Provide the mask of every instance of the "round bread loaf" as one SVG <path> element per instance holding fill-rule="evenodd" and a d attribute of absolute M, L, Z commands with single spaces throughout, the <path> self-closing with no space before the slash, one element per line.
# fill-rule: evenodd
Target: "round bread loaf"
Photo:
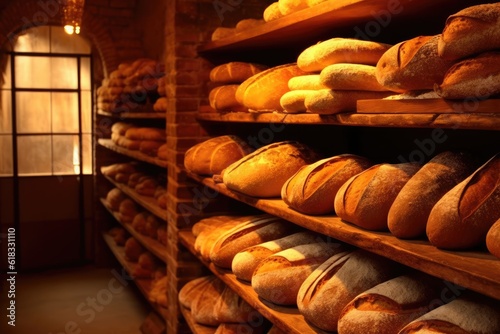
<path fill-rule="evenodd" d="M 436 83 L 441 83 L 448 69 L 452 66 L 453 62 L 440 58 L 437 53 L 437 46 L 439 35 L 433 36 L 419 36 L 396 44 L 384 53 L 376 65 L 376 78 L 380 84 L 390 90 L 397 92 L 405 92 L 409 91 L 433 89 Z"/>
<path fill-rule="evenodd" d="M 318 215 L 334 212 L 334 199 L 337 192 L 344 183 L 353 176 L 370 167 L 373 164 L 367 159 L 359 156 L 348 154 L 344 154 L 320 160 L 312 164 L 302 167 L 292 177 L 287 180 L 282 189 L 281 196 L 284 202 L 292 208 L 305 214 Z"/>
<path fill-rule="evenodd" d="M 380 57 L 392 46 L 387 44 L 348 38 L 340 38 L 336 37 L 331 39 L 320 42 L 307 48 L 300 53 L 297 60 L 298 67 L 304 71 L 309 72 L 318 72 L 329 65 L 337 63 L 352 63 L 359 64 L 376 65 Z"/>
<path fill-rule="evenodd" d="M 334 90 L 348 90 L 387 91 L 388 89 L 380 84 L 377 80 L 375 72 L 376 72 L 376 67 L 371 65 L 343 63 L 338 63 L 336 64 L 328 65 L 320 72 L 320 83 L 327 88 Z"/>
<path fill-rule="evenodd" d="M 179 303 L 184 307 L 190 309 L 192 301 L 197 297 L 208 283 L 216 279 L 216 276 L 212 275 L 204 276 L 196 278 L 188 282 L 179 290 L 178 297 Z"/>
<path fill-rule="evenodd" d="M 203 175 L 211 175 L 221 173 L 223 169 L 242 158 L 252 151 L 248 144 L 238 137 L 231 135 L 226 135 L 222 136 L 214 137 L 197 144 L 188 149 L 185 153 L 184 160 L 184 165 L 187 170 L 193 173 Z"/>
<path fill-rule="evenodd" d="M 491 227 L 488 232 L 486 238 L 486 245 L 489 252 L 498 258 L 500 258 L 500 217 Z"/>
<path fill-rule="evenodd" d="M 395 199 L 388 213 L 388 227 L 391 233 L 399 238 L 413 238 L 424 236 L 428 217 L 433 207 L 442 196 L 457 184 L 462 181 L 472 173 L 477 167 L 475 162 L 472 156 L 463 152 L 458 152 L 446 151 L 437 155 L 424 165 L 403 187 Z"/>
<path fill-rule="evenodd" d="M 213 82 L 226 85 L 227 84 L 237 84 L 241 83 L 250 77 L 268 68 L 267 66 L 259 64 L 253 63 L 243 62 L 239 62 L 235 61 L 219 65 L 215 67 L 210 71 L 209 76 L 210 80 Z"/>
<path fill-rule="evenodd" d="M 357 107 L 357 101 L 365 99 L 381 99 L 391 95 L 392 93 L 388 91 L 383 91 L 379 92 L 375 91 L 349 90 L 338 90 L 322 89 L 320 90 L 314 91 L 306 97 L 304 102 L 307 112 L 317 114 L 333 114 L 345 112 L 355 112 Z"/>
<path fill-rule="evenodd" d="M 387 219 L 389 210 L 396 197 L 402 188 L 408 181 L 419 169 L 420 165 L 416 163 L 408 163 L 392 164 L 384 163 L 375 165 L 352 177 L 341 186 L 335 197 L 334 204 L 335 211 L 338 216 L 344 220 L 369 230 L 388 230 Z"/>
<path fill-rule="evenodd" d="M 487 51 L 498 49 L 500 48 L 500 3 L 492 3 L 488 4 L 481 4 L 468 7 L 448 17 L 438 43 L 438 53 L 441 58 L 452 60 L 456 60 L 478 54 Z"/>
<path fill-rule="evenodd" d="M 221 323 L 216 319 L 216 310 L 214 306 L 215 301 L 220 298 L 221 295 L 226 287 L 225 283 L 217 277 L 213 280 L 212 280 L 207 284 L 204 287 L 191 303 L 191 314 L 194 321 L 200 324 L 210 326 L 217 326 Z"/>
<path fill-rule="evenodd" d="M 238 102 L 235 97 L 236 90 L 238 89 L 239 85 L 235 84 L 232 85 L 228 84 L 213 88 L 209 94 L 209 103 L 212 108 L 219 111 L 246 111 L 247 109 Z"/>

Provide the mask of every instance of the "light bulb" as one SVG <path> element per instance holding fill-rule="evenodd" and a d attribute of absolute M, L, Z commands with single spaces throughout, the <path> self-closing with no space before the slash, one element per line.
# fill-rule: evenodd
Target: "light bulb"
<path fill-rule="evenodd" d="M 65 25 L 64 28 L 65 32 L 70 35 L 74 33 L 75 32 L 75 28 L 71 25 Z M 76 33 L 79 33 L 79 28 L 78 26 L 78 32 Z"/>

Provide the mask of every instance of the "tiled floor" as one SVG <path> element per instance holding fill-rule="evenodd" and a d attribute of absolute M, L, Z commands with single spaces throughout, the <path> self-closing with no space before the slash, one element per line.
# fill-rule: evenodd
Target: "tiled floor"
<path fill-rule="evenodd" d="M 137 334 L 141 324 L 149 312 L 149 308 L 145 300 L 135 287 L 119 270 L 108 268 L 83 267 L 60 270 L 54 270 L 33 274 L 18 274 L 16 282 L 16 327 L 9 326 L 5 329 L 7 320 L 4 305 L 2 305 L 2 321 L 0 333 L 12 334 Z M 2 295 L 2 304 L 8 299 Z"/>

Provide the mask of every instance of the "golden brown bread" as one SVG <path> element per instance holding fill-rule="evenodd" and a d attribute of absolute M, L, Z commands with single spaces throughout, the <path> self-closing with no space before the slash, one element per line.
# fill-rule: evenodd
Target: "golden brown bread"
<path fill-rule="evenodd" d="M 306 112 L 305 101 L 306 97 L 314 93 L 314 90 L 293 90 L 285 93 L 281 96 L 280 100 L 280 104 L 282 108 L 284 113 L 301 113 Z"/>
<path fill-rule="evenodd" d="M 464 249 L 484 245 L 487 232 L 500 216 L 500 154 L 496 154 L 468 177 L 450 190 L 436 203 L 430 212 L 426 228 L 426 232 L 430 242 L 437 247 L 448 249 Z"/>
<path fill-rule="evenodd" d="M 166 140 L 166 134 L 165 129 L 156 128 L 152 127 L 133 127 L 126 130 L 125 134 L 125 138 L 133 140 L 152 140 L 156 141 L 165 142 Z"/>
<path fill-rule="evenodd" d="M 438 53 L 443 59 L 456 60 L 478 54 L 483 52 L 500 48 L 500 3 L 491 3 L 489 4 L 481 4 L 465 8 L 447 18 L 445 25 L 438 43 Z"/>
<path fill-rule="evenodd" d="M 220 215 L 215 215 L 217 216 L 213 216 L 200 219 L 200 220 L 193 224 L 191 230 L 194 236 L 197 237 L 202 231 L 215 228 L 221 224 L 239 217 L 240 216 Z"/>
<path fill-rule="evenodd" d="M 216 319 L 216 310 L 214 306 L 215 301 L 220 297 L 226 287 L 225 283 L 221 280 L 215 276 L 215 279 L 211 280 L 208 284 L 204 285 L 203 288 L 191 302 L 191 314 L 194 321 L 200 324 L 211 326 L 217 326 L 221 323 Z"/>
<path fill-rule="evenodd" d="M 288 15 L 308 7 L 307 1 L 305 0 L 278 0 L 278 7 L 282 15 Z"/>
<path fill-rule="evenodd" d="M 296 90 L 316 90 L 323 89 L 327 88 L 321 82 L 320 74 L 306 74 L 308 75 L 303 75 L 290 78 L 288 82 L 288 87 L 291 91 Z"/>
<path fill-rule="evenodd" d="M 376 77 L 379 83 L 386 88 L 396 92 L 403 92 L 419 90 L 433 89 L 436 83 L 441 83 L 447 70 L 452 66 L 453 62 L 445 60 L 439 57 L 437 53 L 437 43 L 440 35 L 433 36 L 419 36 L 396 44 L 384 53 L 376 65 Z"/>
<path fill-rule="evenodd" d="M 241 20 L 236 23 L 235 27 L 238 32 L 254 28 L 261 25 L 266 22 L 263 20 L 265 19 L 246 18 Z"/>
<path fill-rule="evenodd" d="M 267 22 L 275 20 L 280 18 L 284 16 L 280 11 L 279 9 L 279 5 L 278 1 L 271 3 L 269 6 L 264 9 L 263 16 L 264 21 Z"/>
<path fill-rule="evenodd" d="M 212 32 L 211 39 L 213 41 L 214 41 L 218 40 L 232 36 L 236 33 L 236 28 L 228 27 L 218 27 Z"/>
<path fill-rule="evenodd" d="M 229 189 L 240 192 L 249 196 L 260 197 L 279 197 L 281 193 L 281 189 L 286 180 L 290 177 L 302 166 L 316 161 L 318 156 L 313 150 L 305 145 L 295 141 L 283 141 L 264 146 L 249 154 L 237 161 L 227 167 L 222 174 L 223 182 Z"/>
<path fill-rule="evenodd" d="M 254 272 L 251 281 L 252 287 L 260 297 L 275 304 L 282 305 L 295 305 L 297 302 L 297 295 L 301 285 L 314 270 L 330 257 L 345 250 L 347 246 L 339 242 L 327 242 L 321 241 L 314 243 L 300 245 L 281 251 L 264 259 L 259 263 Z"/>
<path fill-rule="evenodd" d="M 489 252 L 498 258 L 500 258 L 500 217 L 492 226 L 489 230 L 486 237 L 486 245 Z"/>
<path fill-rule="evenodd" d="M 295 174 L 286 181 L 281 190 L 281 196 L 284 202 L 292 208 L 305 214 L 318 215 L 334 212 L 334 199 L 337 192 L 342 185 L 350 178 L 371 166 L 372 164 L 368 159 L 358 156 L 350 154 L 344 154 L 320 160 L 312 164 L 301 167 Z"/>
<path fill-rule="evenodd" d="M 337 331 L 337 323 L 343 309 L 349 302 L 359 294 L 381 283 L 399 275 L 401 268 L 396 264 L 389 260 L 363 250 L 357 250 L 350 252 L 344 252 L 334 255 L 319 266 L 303 283 L 297 295 L 297 304 L 299 311 L 307 321 L 320 328 L 327 331 Z"/>
<path fill-rule="evenodd" d="M 145 250 L 143 246 L 133 237 L 130 237 L 126 240 L 124 248 L 125 250 L 125 255 L 128 260 L 132 262 L 137 262 L 139 258 L 139 257 Z"/>
<path fill-rule="evenodd" d="M 346 38 L 335 37 L 318 43 L 307 48 L 300 53 L 297 60 L 298 67 L 304 71 L 309 72 L 318 72 L 329 65 L 337 63 L 350 63 L 359 64 L 376 65 L 379 59 L 392 45 L 370 41 Z"/>
<path fill-rule="evenodd" d="M 390 89 L 380 84 L 377 80 L 376 73 L 376 67 L 372 65 L 343 63 L 337 63 L 335 64 L 329 65 L 322 69 L 320 73 L 320 83 L 328 89 L 337 90 L 386 91 Z"/>
<path fill-rule="evenodd" d="M 219 86 L 212 89 L 209 94 L 209 103 L 212 108 L 216 110 L 225 111 L 239 111 L 243 112 L 248 110 L 238 102 L 235 97 L 236 90 L 238 89 L 239 85 L 235 84 L 227 84 L 225 85 Z"/>
<path fill-rule="evenodd" d="M 226 85 L 227 84 L 237 84 L 241 83 L 250 77 L 268 68 L 267 66 L 259 64 L 254 63 L 242 62 L 236 62 L 231 62 L 222 64 L 215 67 L 210 71 L 209 76 L 211 81 L 217 83 Z"/>
<path fill-rule="evenodd" d="M 214 137 L 197 144 L 188 149 L 185 153 L 184 160 L 184 165 L 187 170 L 196 174 L 206 175 L 219 174 L 226 167 L 242 158 L 252 151 L 249 145 L 240 138 L 233 135 L 225 135 L 223 136 Z"/>
<path fill-rule="evenodd" d="M 384 163 L 375 165 L 352 177 L 341 186 L 335 197 L 334 204 L 336 214 L 344 220 L 369 230 L 387 230 L 387 218 L 390 207 L 401 189 L 418 170 L 421 166 L 416 163 L 410 163 L 392 164 Z"/>
<path fill-rule="evenodd" d="M 255 315 L 256 311 L 239 295 L 230 288 L 226 286 L 217 300 L 212 301 L 215 312 L 215 319 L 220 323 L 243 323 L 248 322 L 252 320 L 252 315 Z"/>
<path fill-rule="evenodd" d="M 313 92 L 306 97 L 304 102 L 307 112 L 317 114 L 334 114 L 344 112 L 355 112 L 356 110 L 358 100 L 371 99 L 381 99 L 393 94 L 388 91 L 337 90 L 322 89 Z"/>
<path fill-rule="evenodd" d="M 388 227 L 391 233 L 399 238 L 414 238 L 426 235 L 425 234 L 426 225 L 431 209 L 441 197 L 452 188 L 467 177 L 477 168 L 476 163 L 471 155 L 464 152 L 459 152 L 445 151 L 437 155 L 421 167 L 417 173 L 405 184 L 395 199 L 388 213 Z"/>

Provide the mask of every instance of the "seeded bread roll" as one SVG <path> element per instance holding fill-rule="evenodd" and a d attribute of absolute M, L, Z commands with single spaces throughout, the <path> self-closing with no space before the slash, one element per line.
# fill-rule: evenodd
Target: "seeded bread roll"
<path fill-rule="evenodd" d="M 437 43 L 440 35 L 433 36 L 419 36 L 396 44 L 384 53 L 376 65 L 376 78 L 380 84 L 390 90 L 397 92 L 405 92 L 409 91 L 433 89 L 436 83 L 441 83 L 448 69 L 452 66 L 453 62 L 440 58 L 437 53 Z"/>
<path fill-rule="evenodd" d="M 426 232 L 430 242 L 437 247 L 447 249 L 464 249 L 484 245 L 487 232 L 500 216 L 500 154 L 496 154 L 468 177 L 450 190 L 436 203 L 430 212 L 426 228 Z"/>
<path fill-rule="evenodd" d="M 267 66 L 259 64 L 254 63 L 242 62 L 231 62 L 223 64 L 214 67 L 210 72 L 209 77 L 212 82 L 225 85 L 230 84 L 237 84 L 241 83 L 250 77 L 268 68 Z"/>
<path fill-rule="evenodd" d="M 388 214 L 388 227 L 391 233 L 399 238 L 414 238 L 426 235 L 425 234 L 426 225 L 431 209 L 441 197 L 452 188 L 471 174 L 477 167 L 475 162 L 472 156 L 463 152 L 458 152 L 446 151 L 437 155 L 424 165 L 403 187 L 392 204 Z"/>
<path fill-rule="evenodd" d="M 302 167 L 290 178 L 285 183 L 281 191 L 281 196 L 284 202 L 294 209 L 305 214 L 318 215 L 334 212 L 334 199 L 336 194 L 339 189 L 348 179 L 357 174 L 370 167 L 373 164 L 367 159 L 359 156 L 348 154 L 344 154 L 320 160 L 312 164 Z"/>
<path fill-rule="evenodd" d="M 335 197 L 334 204 L 335 211 L 339 217 L 346 221 L 354 224 L 369 230 L 387 230 L 387 218 L 389 210 L 399 192 L 408 181 L 420 168 L 420 164 L 412 163 L 390 164 L 385 163 L 372 166 L 364 171 L 352 177 L 341 186 Z"/>
<path fill-rule="evenodd" d="M 482 4 L 468 7 L 448 17 L 438 43 L 438 53 L 441 58 L 452 60 L 456 60 L 478 54 L 484 52 L 500 48 L 500 3 L 491 3 L 489 4 Z"/>
<path fill-rule="evenodd" d="M 329 65 L 320 72 L 320 83 L 327 88 L 334 90 L 349 90 L 386 91 L 390 90 L 378 83 L 376 76 L 376 67 L 372 65 L 341 63 Z"/>
<path fill-rule="evenodd" d="M 298 67 L 304 71 L 309 72 L 318 72 L 329 65 L 337 63 L 350 63 L 359 64 L 376 65 L 380 57 L 392 46 L 387 44 L 348 38 L 340 38 L 336 37 L 318 43 L 307 48 L 300 53 L 297 60 Z"/>
<path fill-rule="evenodd" d="M 486 237 L 486 245 L 489 252 L 498 258 L 500 258 L 500 217 L 492 226 L 489 230 Z"/>

